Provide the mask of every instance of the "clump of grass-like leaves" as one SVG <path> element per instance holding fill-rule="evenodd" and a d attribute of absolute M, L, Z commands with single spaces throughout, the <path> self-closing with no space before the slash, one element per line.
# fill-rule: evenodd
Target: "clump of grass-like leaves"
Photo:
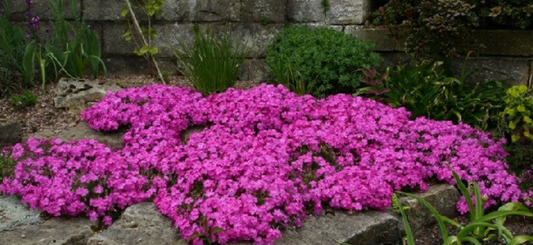
<path fill-rule="evenodd" d="M 228 88 L 234 86 L 236 80 L 241 66 L 249 52 L 239 44 L 235 44 L 231 38 L 228 32 L 222 34 L 218 36 L 211 30 L 202 31 L 196 26 L 193 30 L 193 42 L 191 47 L 182 40 L 178 39 L 180 49 L 173 48 L 176 57 L 183 67 L 180 71 L 184 76 L 192 82 L 194 88 L 199 91 L 204 95 L 214 93 L 223 92 Z"/>

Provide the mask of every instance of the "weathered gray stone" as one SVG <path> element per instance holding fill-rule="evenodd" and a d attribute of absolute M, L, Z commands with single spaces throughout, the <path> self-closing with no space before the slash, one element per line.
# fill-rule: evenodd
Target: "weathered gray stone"
<path fill-rule="evenodd" d="M 119 1 L 97 0 L 84 0 L 83 3 L 83 16 L 85 20 L 89 20 L 112 21 L 116 21 L 121 19 L 120 14 L 126 6 L 124 1 Z"/>
<path fill-rule="evenodd" d="M 358 31 L 362 29 L 365 26 L 359 25 L 348 25 L 344 27 L 344 32 L 347 34 L 354 35 L 352 36 L 358 37 Z"/>
<path fill-rule="evenodd" d="M 16 123 L 12 123 L 8 124 L 0 124 L 0 152 L 4 147 L 9 146 L 11 146 L 15 144 L 20 143 L 22 139 L 22 128 L 20 124 Z"/>
<path fill-rule="evenodd" d="M 76 126 L 68 130 L 62 132 L 54 138 L 59 138 L 65 141 L 68 141 L 84 139 L 94 139 L 108 146 L 113 149 L 121 149 L 124 145 L 123 140 L 124 130 L 120 130 L 117 132 L 99 132 L 92 129 L 84 122 L 79 122 Z"/>
<path fill-rule="evenodd" d="M 259 81 L 257 82 L 269 81 L 273 78 L 272 77 L 269 73 L 264 59 L 247 59 L 242 66 L 240 71 L 239 80 L 252 81 Z"/>
<path fill-rule="evenodd" d="M 403 47 L 403 42 L 391 38 L 388 29 L 367 29 L 369 28 L 361 29 L 353 27 L 347 27 L 345 31 L 346 33 L 354 35 L 356 38 L 374 43 L 376 46 L 375 51 L 400 51 L 404 50 Z"/>
<path fill-rule="evenodd" d="M 148 61 L 143 57 L 134 55 L 132 56 L 111 56 L 104 58 L 106 65 L 108 73 L 119 75 L 126 75 L 128 76 L 133 75 L 146 74 L 150 74 L 150 70 L 148 65 Z M 162 71 L 163 75 L 173 75 L 179 73 L 176 67 L 176 61 L 171 59 L 174 57 L 167 58 L 163 57 L 158 59 L 158 63 Z M 122 84 L 118 84 L 119 86 L 123 87 Z"/>
<path fill-rule="evenodd" d="M 531 45 L 533 42 L 533 32 L 526 30 L 478 30 L 473 33 L 474 37 L 478 39 L 486 48 L 480 53 L 489 55 L 526 56 L 533 57 L 533 45 Z"/>
<path fill-rule="evenodd" d="M 89 239 L 87 245 L 132 245 L 130 244 L 143 245 L 159 244 L 170 245 L 186 245 L 187 243 L 177 235 L 178 231 L 174 229 L 170 220 L 160 214 L 156 207 L 151 203 L 140 203 L 127 208 L 119 220 L 106 230 Z"/>
<path fill-rule="evenodd" d="M 400 241 L 401 237 L 399 235 L 398 229 L 400 225 L 399 220 L 390 214 L 381 212 L 365 212 L 353 214 L 349 214 L 344 212 L 336 212 L 335 215 L 325 215 L 317 217 L 313 216 L 308 218 L 304 223 L 302 227 L 295 230 L 289 230 L 284 232 L 282 238 L 275 244 L 284 245 L 294 245 L 298 244 L 315 245 L 336 245 L 340 243 L 357 244 L 377 244 L 381 242 L 389 242 Z"/>
<path fill-rule="evenodd" d="M 289 21 L 300 23 L 317 22 L 325 22 L 326 18 L 326 12 L 324 8 L 321 4 L 322 0 L 288 0 L 288 16 Z"/>
<path fill-rule="evenodd" d="M 384 71 L 389 67 L 401 64 L 408 64 L 410 60 L 408 55 L 404 52 L 377 52 L 382 56 L 384 61 L 380 68 L 381 68 L 381 71 Z"/>
<path fill-rule="evenodd" d="M 217 22 L 224 21 L 250 23 L 261 23 L 265 24 L 274 23 L 282 23 L 286 21 L 286 14 L 287 0 L 259 0 L 253 1 L 231 0 L 194 0 L 192 5 L 191 16 L 191 20 L 195 22 Z"/>
<path fill-rule="evenodd" d="M 335 25 L 342 24 L 362 24 L 370 9 L 370 0 L 328 0 L 329 9 L 326 9 L 322 0 L 289 0 L 288 5 L 288 16 L 289 20 L 300 23 L 303 22 L 324 22 Z"/>
<path fill-rule="evenodd" d="M 265 24 L 276 23 L 282 23 L 286 22 L 287 0 L 257 0 L 253 1 L 241 1 L 242 7 L 241 14 L 239 21 L 246 23 L 252 22 Z"/>
<path fill-rule="evenodd" d="M 132 52 L 135 48 L 135 43 L 131 42 L 124 41 L 123 35 L 126 30 L 126 26 L 124 24 L 114 23 L 107 23 L 103 25 L 103 42 L 102 51 L 106 56 L 121 55 L 130 55 L 128 56 L 136 55 Z"/>
<path fill-rule="evenodd" d="M 330 25 L 323 23 L 307 23 L 303 24 L 313 29 L 316 28 L 327 28 L 335 30 L 341 32 L 343 32 L 345 27 L 341 25 Z"/>
<path fill-rule="evenodd" d="M 454 218 L 458 216 L 456 205 L 460 198 L 460 193 L 454 186 L 445 184 L 432 186 L 425 192 L 418 195 L 423 198 L 432 205 L 433 205 L 440 214 L 449 218 Z M 424 206 L 414 199 L 410 198 L 401 198 L 402 204 L 408 207 L 407 212 L 411 228 L 415 233 L 422 230 L 422 228 L 428 225 L 436 223 L 436 221 L 431 212 Z"/>
<path fill-rule="evenodd" d="M 330 3 L 330 10 L 326 12 L 326 16 L 328 24 L 363 24 L 366 17 L 370 12 L 370 0 L 328 0 Z"/>
<path fill-rule="evenodd" d="M 180 41 L 190 45 L 192 42 L 193 37 L 192 30 L 193 24 L 179 24 L 175 23 L 170 25 L 161 25 L 155 26 L 155 29 L 158 34 L 158 38 L 154 41 L 154 45 L 159 48 L 159 53 L 156 55 L 159 57 L 163 57 L 167 58 L 170 57 L 174 57 L 175 55 L 171 48 L 182 49 L 179 43 Z"/>
<path fill-rule="evenodd" d="M 125 1 L 92 0 L 87 0 L 83 2 L 84 6 L 84 10 L 83 12 L 85 20 L 114 21 L 126 21 L 119 14 L 126 8 Z M 186 21 L 190 20 L 191 4 L 194 4 L 194 1 L 184 0 L 177 0 L 173 1 L 166 1 L 161 7 L 161 16 L 157 19 L 168 21 Z M 137 12 L 136 16 L 139 21 L 146 20 L 147 16 Z"/>
<path fill-rule="evenodd" d="M 175 56 L 170 47 L 179 48 L 179 39 L 189 44 L 192 42 L 192 24 L 183 24 L 173 23 L 175 24 L 155 25 L 153 27 L 157 34 L 157 38 L 151 42 L 154 46 L 159 48 L 159 53 L 155 56 L 166 58 Z M 125 41 L 122 36 L 124 33 L 125 29 L 124 25 L 114 24 L 105 24 L 103 27 L 103 45 L 102 49 L 105 55 L 110 57 L 117 56 L 137 56 L 133 52 L 136 47 L 135 43 Z"/>
<path fill-rule="evenodd" d="M 262 58 L 266 56 L 266 48 L 273 40 L 276 34 L 283 28 L 283 24 L 274 24 L 264 25 L 257 23 L 252 23 L 248 24 L 230 25 L 222 24 L 218 24 L 202 25 L 202 30 L 211 30 L 216 34 L 222 34 L 229 32 L 231 38 L 233 38 L 235 43 L 240 45 L 241 49 L 249 51 L 248 57 L 253 58 Z M 172 24 L 174 25 L 157 26 L 156 29 L 160 36 L 154 42 L 155 46 L 159 47 L 160 49 L 159 57 L 174 57 L 174 52 L 171 51 L 170 47 L 181 49 L 178 40 L 180 40 L 189 45 L 192 43 L 193 36 L 192 33 L 192 24 Z"/>
<path fill-rule="evenodd" d="M 41 0 L 37 1 L 33 1 L 33 7 L 32 12 L 42 20 L 40 21 L 53 20 L 53 12 L 49 5 L 49 1 Z M 28 7 L 25 1 L 17 0 L 6 0 L 9 5 L 12 13 L 12 18 L 15 20 L 24 21 L 28 18 L 25 16 Z M 69 20 L 79 16 L 81 7 L 80 2 L 82 1 L 78 1 L 78 11 L 75 15 L 71 14 L 70 8 L 67 1 L 63 1 L 64 3 L 63 10 L 64 8 L 63 14 L 64 18 Z"/>
<path fill-rule="evenodd" d="M 464 57 L 460 58 L 452 59 L 452 69 L 457 75 L 463 69 L 469 70 L 473 71 L 472 75 L 468 78 L 474 81 L 498 80 L 508 85 L 512 85 L 523 84 L 527 86 L 531 70 L 530 69 L 530 61 L 525 58 L 486 57 L 482 57 L 470 58 L 466 63 L 466 67 L 463 67 L 464 63 Z"/>
<path fill-rule="evenodd" d="M 44 223 L 35 225 L 23 225 L 15 227 L 11 230 L 0 231 L 0 244 L 33 245 L 86 245 L 88 240 L 93 234 L 91 227 L 96 224 L 88 220 L 79 218 L 71 219 L 54 218 L 46 221 Z"/>
<path fill-rule="evenodd" d="M 60 139 L 64 141 L 64 142 L 69 141 L 84 139 L 94 139 L 101 143 L 105 144 L 112 149 L 119 149 L 124 146 L 123 139 L 122 140 L 125 130 L 123 129 L 111 132 L 99 132 L 92 129 L 85 122 L 81 121 L 71 128 L 60 132 L 54 132 L 50 130 L 44 130 L 36 132 L 28 136 L 29 139 L 31 137 L 39 139 Z"/>
<path fill-rule="evenodd" d="M 244 49 L 248 49 L 249 53 L 248 58 L 264 58 L 266 55 L 266 49 L 269 44 L 273 41 L 276 34 L 282 30 L 283 26 L 282 24 L 277 24 L 263 25 L 255 23 L 256 24 L 244 24 L 231 27 L 231 34 L 236 42 L 240 42 Z"/>
<path fill-rule="evenodd" d="M 50 130 L 43 130 L 34 133 L 28 136 L 39 139 L 60 139 L 64 141 L 70 141 L 84 139 L 94 139 L 101 143 L 102 143 L 113 149 L 118 149 L 124 147 L 123 138 L 125 131 L 124 129 L 120 129 L 116 131 L 110 132 L 99 132 L 92 129 L 85 122 L 81 121 L 71 128 L 58 133 Z"/>
<path fill-rule="evenodd" d="M 191 17 L 192 8 L 196 0 L 176 0 L 172 1 L 166 1 L 161 8 L 162 13 L 160 19 L 167 21 L 178 21 L 176 22 L 190 21 Z"/>
<path fill-rule="evenodd" d="M 207 22 L 230 21 L 237 21 L 240 17 L 240 13 L 242 9 L 241 0 L 195 0 L 192 15 L 192 21 L 197 22 Z"/>
<path fill-rule="evenodd" d="M 82 111 L 92 103 L 100 101 L 109 91 L 117 91 L 121 88 L 115 84 L 102 82 L 98 80 L 75 79 L 61 78 L 56 87 L 56 93 L 58 97 L 54 97 L 54 104 L 56 108 L 66 108 L 78 112 Z"/>
<path fill-rule="evenodd" d="M 35 210 L 30 210 L 22 204 L 20 199 L 14 196 L 0 196 L 0 232 L 13 229 L 18 226 L 25 225 L 30 225 L 39 224 L 44 221 L 39 217 L 39 211 Z"/>

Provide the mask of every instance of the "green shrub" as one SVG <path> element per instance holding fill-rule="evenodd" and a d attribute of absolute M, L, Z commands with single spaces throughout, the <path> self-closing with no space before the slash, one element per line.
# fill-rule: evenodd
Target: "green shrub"
<path fill-rule="evenodd" d="M 361 69 L 369 69 L 381 65 L 382 59 L 379 54 L 372 52 L 373 44 L 358 40 L 351 36 L 328 28 L 321 28 L 311 29 L 305 26 L 290 26 L 281 31 L 267 48 L 266 63 L 279 83 L 286 84 L 296 84 L 295 79 L 300 79 L 305 83 L 312 95 L 322 97 L 337 93 L 354 93 L 360 86 L 360 81 L 363 76 Z M 287 76 L 288 71 L 299 76 Z"/>
<path fill-rule="evenodd" d="M 184 76 L 192 82 L 194 88 L 205 95 L 216 93 L 223 92 L 228 88 L 234 86 L 238 76 L 239 70 L 249 52 L 240 45 L 233 42 L 228 32 L 222 34 L 221 38 L 218 37 L 210 30 L 204 32 L 200 30 L 198 26 L 193 27 L 193 44 L 191 49 L 183 40 L 178 40 L 181 49 L 173 48 L 175 55 L 184 68 L 180 71 Z"/>
<path fill-rule="evenodd" d="M 23 108 L 33 106 L 37 103 L 38 100 L 36 95 L 31 92 L 27 91 L 22 94 L 23 95 L 16 96 L 12 96 L 11 98 L 11 102 L 14 107 Z"/>
<path fill-rule="evenodd" d="M 505 121 L 506 130 L 511 134 L 512 142 L 530 143 L 533 138 L 533 122 L 532 118 L 533 104 L 533 91 L 523 84 L 518 86 L 514 86 L 507 90 L 505 97 L 505 101 L 506 107 L 502 114 Z"/>
<path fill-rule="evenodd" d="M 398 66 L 388 69 L 388 74 L 382 86 L 390 90 L 382 96 L 394 107 L 404 107 L 411 112 L 413 118 L 421 116 L 437 120 L 450 120 L 456 123 L 463 122 L 486 131 L 499 132 L 500 114 L 504 105 L 503 99 L 504 93 L 503 85 L 496 81 L 488 81 L 472 83 L 467 83 L 465 73 L 458 78 L 447 76 L 442 66 L 442 62 L 435 63 L 424 63 L 413 66 Z"/>
<path fill-rule="evenodd" d="M 519 175 L 523 174 L 525 170 L 530 170 L 533 165 L 533 150 L 532 146 L 533 140 L 533 122 L 532 118 L 533 104 L 533 91 L 524 85 L 512 86 L 507 90 L 504 99 L 506 105 L 505 110 L 501 113 L 503 128 L 509 140 L 506 149 L 510 155 L 506 159 L 512 171 Z M 527 180 L 531 181 L 532 179 Z"/>

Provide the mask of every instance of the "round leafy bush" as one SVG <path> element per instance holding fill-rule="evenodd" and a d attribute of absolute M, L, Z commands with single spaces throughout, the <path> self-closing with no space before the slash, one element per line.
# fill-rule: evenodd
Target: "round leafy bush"
<path fill-rule="evenodd" d="M 5 177 L 0 185 L 0 193 L 21 195 L 23 202 L 54 215 L 87 215 L 93 219 L 101 218 L 109 225 L 113 213 L 135 203 L 152 200 L 159 211 L 173 221 L 183 237 L 198 245 L 205 241 L 223 244 L 239 241 L 252 241 L 256 244 L 272 244 L 282 236 L 281 231 L 293 226 L 300 226 L 309 214 L 319 214 L 326 207 L 348 210 L 385 209 L 390 206 L 393 191 L 405 189 L 426 189 L 435 179 L 454 184 L 452 169 L 464 180 L 479 182 L 481 193 L 488 196 L 487 206 L 499 201 L 516 201 L 526 196 L 518 187 L 519 180 L 505 170 L 503 142 L 491 140 L 490 135 L 466 125 L 418 118 L 413 121 L 405 108 L 395 109 L 369 99 L 342 94 L 318 100 L 309 95 L 299 96 L 282 86 L 264 85 L 248 90 L 229 89 L 225 92 L 204 97 L 200 93 L 188 88 L 153 85 L 110 93 L 100 102 L 85 111 L 81 117 L 94 129 L 104 131 L 116 130 L 122 125 L 130 125 L 123 139 L 126 146 L 115 151 L 93 140 L 68 141 L 31 139 L 26 143 L 11 147 L 7 156 L 18 161 L 12 176 Z M 204 129 L 191 135 L 187 142 L 180 139 L 187 127 L 204 125 Z M 468 210 L 463 200 L 458 207 L 461 212 Z"/>
<path fill-rule="evenodd" d="M 337 93 L 353 93 L 359 87 L 362 76 L 361 69 L 365 68 L 369 69 L 380 65 L 382 59 L 379 54 L 372 52 L 373 44 L 359 40 L 350 35 L 327 28 L 318 28 L 314 29 L 304 26 L 289 26 L 280 32 L 272 43 L 267 48 L 266 62 L 278 82 L 284 84 L 295 84 L 302 81 L 312 95 L 319 97 Z"/>

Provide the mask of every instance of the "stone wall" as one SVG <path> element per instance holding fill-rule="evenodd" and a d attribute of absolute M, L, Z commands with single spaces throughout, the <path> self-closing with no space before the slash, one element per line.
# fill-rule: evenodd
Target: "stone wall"
<path fill-rule="evenodd" d="M 197 24 L 203 27 L 211 27 L 215 30 L 229 28 L 234 38 L 249 47 L 251 51 L 241 72 L 240 80 L 265 80 L 268 76 L 264 63 L 267 46 L 278 32 L 287 24 L 303 24 L 316 27 L 325 26 L 354 35 L 359 38 L 376 42 L 379 46 L 376 50 L 384 55 L 388 64 L 393 64 L 405 59 L 400 44 L 389 38 L 386 30 L 371 30 L 363 29 L 363 24 L 368 14 L 383 0 L 165 0 L 160 18 L 153 24 L 159 36 L 154 42 L 162 50 L 158 56 L 166 73 L 178 72 L 172 60 L 173 53 L 166 47 L 177 44 L 176 37 L 190 42 L 192 25 Z M 124 2 L 120 0 L 78 0 L 80 11 L 74 16 L 68 12 L 64 15 L 71 19 L 83 17 L 100 37 L 104 59 L 110 73 L 147 73 L 147 62 L 141 57 L 136 56 L 132 52 L 134 45 L 123 40 L 122 35 L 126 29 L 124 20 L 119 15 L 124 8 Z M 480 79 L 488 78 L 499 79 L 512 83 L 530 84 L 533 71 L 532 63 L 533 57 L 533 32 L 516 32 L 510 33 L 505 31 L 481 33 L 481 39 L 487 42 L 487 51 L 480 57 L 468 62 L 476 71 Z M 35 13 L 43 19 L 41 31 L 46 37 L 48 28 L 46 21 L 51 19 L 52 15 L 46 0 L 35 0 Z M 15 11 L 14 17 L 23 20 L 25 4 L 22 0 L 7 0 Z M 324 8 L 322 1 L 329 2 L 329 9 Z M 458 68 L 463 61 L 459 59 L 455 63 Z"/>
<path fill-rule="evenodd" d="M 228 26 L 236 40 L 248 45 L 251 51 L 242 71 L 240 79 L 247 79 L 260 80 L 266 77 L 264 62 L 266 47 L 273 39 L 276 33 L 289 23 L 300 23 L 315 26 L 331 26 L 340 31 L 358 29 L 362 24 L 371 7 L 372 0 L 329 0 L 329 10 L 325 10 L 322 4 L 322 0 L 166 0 L 162 8 L 162 16 L 153 24 L 159 36 L 154 42 L 161 50 L 159 57 L 162 61 L 165 70 L 172 72 L 176 69 L 166 61 L 171 61 L 173 54 L 166 46 L 177 44 L 176 37 L 186 40 L 191 40 L 191 28 L 193 23 L 202 26 L 211 27 L 216 30 L 224 26 Z M 122 35 L 125 30 L 125 20 L 118 15 L 124 8 L 124 2 L 120 0 L 79 0 L 79 12 L 76 17 L 69 13 L 65 13 L 69 19 L 83 17 L 101 38 L 103 55 L 109 71 L 117 73 L 146 72 L 147 63 L 143 59 L 132 54 L 133 44 L 124 41 Z M 53 17 L 46 0 L 36 0 L 35 13 L 42 18 L 44 23 Z M 14 16 L 22 20 L 25 7 L 24 1 L 18 0 L 8 0 L 16 12 Z M 48 25 L 44 24 L 41 29 L 46 30 Z"/>
<path fill-rule="evenodd" d="M 485 47 L 477 57 L 470 57 L 465 61 L 465 57 L 459 57 L 452 60 L 452 68 L 459 73 L 463 68 L 467 70 L 473 71 L 471 79 L 481 81 L 489 79 L 502 81 L 508 85 L 524 84 L 532 88 L 533 72 L 533 32 L 529 31 L 511 30 L 479 30 L 474 32 L 474 37 L 480 41 Z M 403 42 L 390 38 L 388 30 L 382 29 L 359 29 L 352 33 L 358 38 L 374 42 L 379 46 L 375 49 L 382 53 L 386 60 L 387 66 L 405 61 L 407 57 L 403 51 Z"/>

